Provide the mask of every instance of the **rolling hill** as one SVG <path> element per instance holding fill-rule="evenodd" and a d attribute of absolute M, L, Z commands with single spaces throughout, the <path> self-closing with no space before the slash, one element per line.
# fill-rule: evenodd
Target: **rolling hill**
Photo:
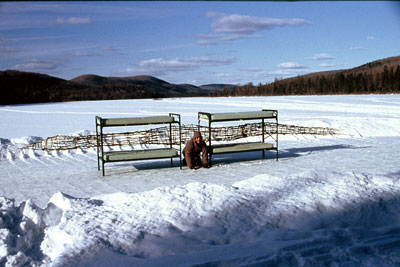
<path fill-rule="evenodd" d="M 400 56 L 394 56 L 396 57 L 391 57 L 373 61 L 353 68 L 347 69 L 333 70 L 329 71 L 317 72 L 303 75 L 302 77 L 305 78 L 311 78 L 317 76 L 324 76 L 326 77 L 333 76 L 339 73 L 340 74 L 351 74 L 356 75 L 362 73 L 370 73 L 376 75 L 376 73 L 380 73 L 384 71 L 385 65 L 388 69 L 392 68 L 396 69 L 395 68 L 400 65 Z M 286 79 L 289 80 L 293 78 L 291 78 Z"/>
<path fill-rule="evenodd" d="M 200 88 L 207 90 L 211 92 L 217 91 L 221 91 L 225 89 L 226 88 L 234 88 L 238 85 L 228 84 L 207 84 L 205 85 L 201 85 Z"/>
<path fill-rule="evenodd" d="M 0 101 L 0 105 L 46 102 L 56 102 L 86 100 L 123 99 L 146 98 L 181 97 L 190 96 L 204 96 L 208 95 L 210 91 L 193 85 L 185 84 L 172 84 L 157 78 L 150 76 L 116 77 L 104 77 L 90 74 L 86 75 L 82 75 L 70 80 L 66 80 L 38 73 L 34 73 L 11 70 L 0 71 L 0 85 L 2 97 Z"/>
<path fill-rule="evenodd" d="M 172 84 L 165 81 L 152 76 L 148 76 L 142 75 L 143 76 L 120 77 L 106 77 L 95 75 L 90 74 L 88 75 L 82 75 L 70 80 L 72 82 L 76 83 L 80 85 L 92 87 L 116 87 L 120 88 L 141 87 L 151 92 L 161 94 L 165 97 L 187 96 L 202 95 L 206 95 L 209 93 L 207 91 L 193 85 L 183 84 Z"/>
<path fill-rule="evenodd" d="M 282 79 L 277 79 L 273 82 L 268 84 L 255 86 L 249 88 L 249 86 L 238 86 L 232 89 L 213 93 L 212 96 L 246 96 L 269 95 L 312 95 L 335 94 L 368 94 L 375 93 L 379 94 L 390 93 L 400 93 L 400 56 L 395 56 L 370 62 L 354 68 L 349 69 L 335 70 L 311 73 L 299 76 Z"/>
<path fill-rule="evenodd" d="M 355 93 L 400 93 L 400 56 L 396 56 L 378 60 L 364 64 L 355 68 L 312 73 L 300 76 L 277 80 L 273 83 L 251 87 L 226 84 L 210 84 L 198 86 L 187 84 L 173 84 L 152 76 L 107 77 L 91 74 L 82 75 L 70 80 L 66 80 L 44 74 L 12 70 L 0 71 L 0 90 L 1 94 L 0 105 L 15 104 L 88 100 L 123 99 L 204 96 L 227 96 L 262 95 L 344 94 Z"/>

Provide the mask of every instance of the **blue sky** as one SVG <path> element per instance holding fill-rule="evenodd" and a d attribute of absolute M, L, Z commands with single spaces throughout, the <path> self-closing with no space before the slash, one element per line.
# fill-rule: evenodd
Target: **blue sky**
<path fill-rule="evenodd" d="M 274 80 L 319 71 L 351 68 L 379 59 L 400 55 L 400 4 L 394 1 L 386 2 L 311 1 L 289 2 L 243 2 L 237 1 L 159 2 L 155 1 L 143 2 L 0 2 L 0 70 L 12 69 L 43 73 L 66 79 L 70 79 L 83 74 L 95 74 L 103 76 L 123 76 L 152 75 L 172 83 L 187 83 L 198 85 L 214 83 L 245 84 L 249 82 L 266 84 Z"/>

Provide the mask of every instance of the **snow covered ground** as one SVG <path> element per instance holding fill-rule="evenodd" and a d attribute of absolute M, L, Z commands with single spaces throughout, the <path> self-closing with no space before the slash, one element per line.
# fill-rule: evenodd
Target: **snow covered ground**
<path fill-rule="evenodd" d="M 6 106 L 0 107 L 0 266 L 129 266 L 396 266 L 400 266 L 400 95 L 353 95 L 340 96 L 241 97 L 237 98 L 184 98 L 180 99 L 99 101 Z M 25 145 L 57 134 L 87 134 L 95 131 L 94 116 L 114 117 L 164 115 L 170 112 L 181 113 L 183 124 L 196 124 L 197 111 L 220 112 L 259 110 L 263 108 L 279 110 L 279 122 L 293 125 L 331 127 L 340 129 L 341 135 L 323 137 L 313 136 L 279 136 L 279 161 L 274 160 L 275 152 L 267 152 L 264 160 L 259 152 L 220 155 L 213 157 L 214 166 L 210 169 L 188 170 L 170 166 L 169 160 L 161 160 L 108 164 L 105 178 L 97 169 L 96 149 L 45 152 L 19 149 Z"/>

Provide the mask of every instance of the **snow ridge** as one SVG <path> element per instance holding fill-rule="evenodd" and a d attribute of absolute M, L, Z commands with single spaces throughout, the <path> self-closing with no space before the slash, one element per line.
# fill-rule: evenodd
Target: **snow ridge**
<path fill-rule="evenodd" d="M 211 256 L 205 263 L 203 257 L 191 264 L 263 264 L 269 265 L 290 263 L 294 266 L 316 263 L 321 265 L 336 262 L 364 264 L 371 262 L 392 264 L 399 263 L 400 259 L 393 256 L 399 252 L 400 236 L 400 179 L 395 177 L 375 176 L 359 173 L 321 173 L 311 171 L 289 176 L 284 179 L 267 175 L 256 176 L 229 186 L 199 183 L 191 183 L 182 186 L 164 187 L 141 193 L 117 193 L 88 198 L 77 198 L 61 193 L 55 194 L 50 200 L 47 208 L 41 210 L 28 200 L 16 208 L 12 200 L 1 198 L 2 238 L 2 263 L 22 262 L 36 265 L 49 264 L 56 266 L 94 264 L 102 255 L 126 257 L 125 262 L 156 265 L 160 259 L 167 260 L 172 255 L 179 257 L 197 256 L 212 250 L 219 256 Z M 228 251 L 234 251 L 245 244 L 263 246 L 269 245 L 269 249 L 249 255 L 249 251 L 224 255 Z"/>

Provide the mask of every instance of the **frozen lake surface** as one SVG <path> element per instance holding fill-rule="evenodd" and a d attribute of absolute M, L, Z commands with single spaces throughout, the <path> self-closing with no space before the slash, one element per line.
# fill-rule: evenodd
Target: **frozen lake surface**
<path fill-rule="evenodd" d="M 50 266 L 190 266 L 205 264 L 220 266 L 255 265 L 266 266 L 286 265 L 295 266 L 398 266 L 400 262 L 400 168 L 398 163 L 400 142 L 400 95 L 243 97 L 231 98 L 190 98 L 75 102 L 26 105 L 0 106 L 0 173 L 0 264 L 15 266 L 23 264 Z M 275 161 L 275 152 L 267 152 L 264 160 L 259 152 L 220 155 L 213 157 L 214 166 L 210 169 L 188 170 L 170 166 L 169 160 L 159 160 L 107 164 L 107 176 L 103 177 L 97 169 L 96 150 L 92 148 L 49 152 L 18 149 L 23 146 L 51 136 L 94 133 L 95 129 L 94 116 L 117 117 L 162 115 L 172 112 L 181 114 L 183 124 L 196 124 L 198 111 L 213 112 L 250 111 L 263 109 L 279 109 L 279 122 L 292 125 L 330 127 L 339 129 L 341 134 L 333 136 L 279 136 L 279 161 Z"/>

